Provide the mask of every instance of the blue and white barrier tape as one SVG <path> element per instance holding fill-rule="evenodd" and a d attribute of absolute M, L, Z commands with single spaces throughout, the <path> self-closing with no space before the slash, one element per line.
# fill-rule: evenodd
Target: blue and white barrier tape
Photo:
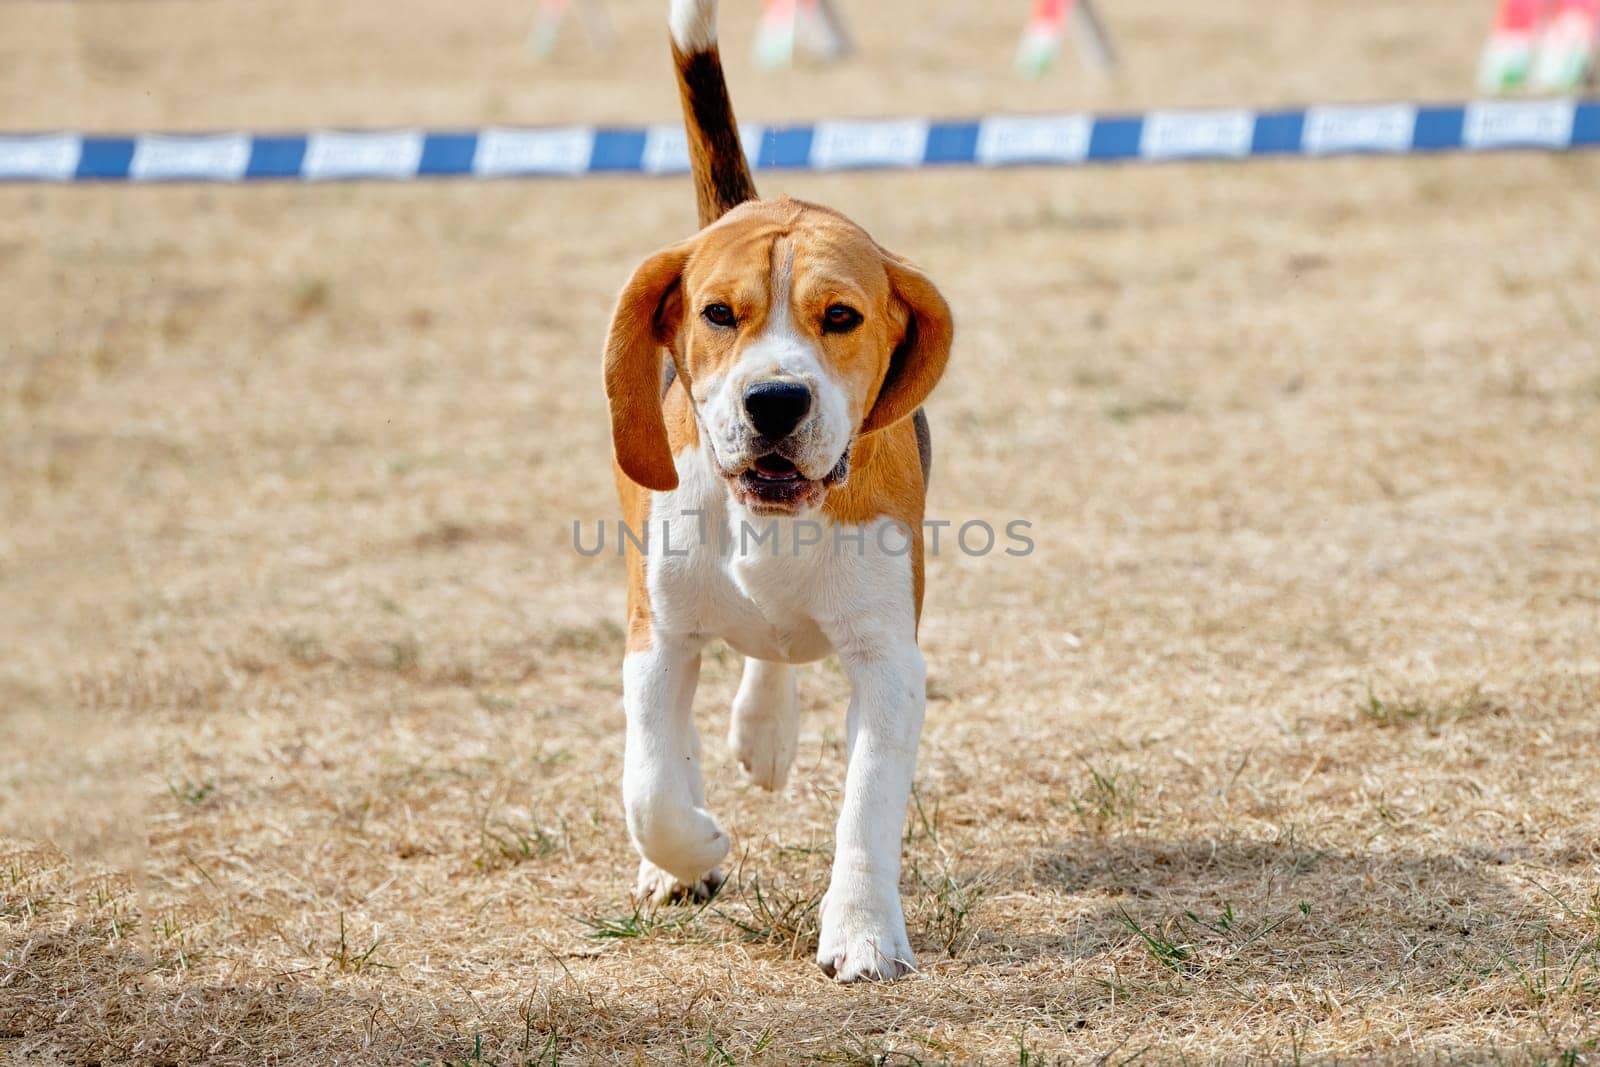
<path fill-rule="evenodd" d="M 1128 117 L 1078 114 L 995 116 L 974 120 L 836 120 L 801 126 L 745 127 L 745 148 L 758 169 L 844 170 L 944 166 L 1070 165 L 1116 162 L 1530 149 L 1557 150 L 1600 146 L 1600 100 L 1486 100 L 1462 105 L 1393 104 L 1316 106 L 1300 110 L 1157 111 Z M 460 132 L 410 130 L 316 131 L 306 134 L 191 134 L 87 135 L 76 133 L 0 134 L 0 182 L 338 180 L 550 176 L 623 173 L 676 174 L 689 169 L 684 133 L 676 124 L 641 128 L 497 128 Z"/>

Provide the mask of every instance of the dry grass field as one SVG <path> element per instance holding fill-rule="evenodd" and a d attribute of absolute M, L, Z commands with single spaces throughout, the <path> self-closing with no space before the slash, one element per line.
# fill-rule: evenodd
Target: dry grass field
<path fill-rule="evenodd" d="M 1600 1059 L 1600 156 L 1500 156 L 1054 171 L 765 176 L 762 185 L 840 206 L 941 281 L 958 317 L 957 351 L 930 408 L 938 451 L 930 508 L 938 518 L 1032 522 L 1033 555 L 933 558 L 923 627 L 931 698 L 902 882 L 921 974 L 891 986 L 837 988 L 811 962 L 841 783 L 845 680 L 830 663 L 802 672 L 802 754 L 785 795 L 745 785 L 721 741 L 739 663 L 713 653 L 697 700 L 712 805 L 736 839 L 731 882 L 709 907 L 636 914 L 620 798 L 622 565 L 572 551 L 572 525 L 615 515 L 597 353 L 614 292 L 640 258 L 693 228 L 687 180 L 0 190 L 0 1064 L 111 1064 L 1382 1061 L 1591 1063 Z M 278 0 L 0 3 L 0 127 L 132 129 L 672 119 L 661 1 L 610 0 L 621 47 L 536 65 L 523 46 L 533 4 Z M 1484 3 L 1105 0 L 1129 67 L 1118 85 L 1094 85 L 1071 67 L 1030 86 L 1007 68 L 1023 4 L 856 2 L 861 63 L 761 76 L 747 62 L 752 0 L 730 0 L 726 30 L 735 99 L 749 118 L 1462 96 L 1489 11 Z"/>

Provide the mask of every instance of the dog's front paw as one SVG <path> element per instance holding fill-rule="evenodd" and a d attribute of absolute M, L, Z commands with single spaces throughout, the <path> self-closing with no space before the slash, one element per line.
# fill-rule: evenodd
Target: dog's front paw
<path fill-rule="evenodd" d="M 625 807 L 630 833 L 640 856 L 670 873 L 686 885 L 701 879 L 706 871 L 714 869 L 730 851 L 730 841 L 713 816 L 704 810 L 668 793 L 643 793 L 625 796 Z"/>
<path fill-rule="evenodd" d="M 817 962 L 825 974 L 843 983 L 865 980 L 893 980 L 915 971 L 915 960 L 909 945 L 902 912 L 897 894 L 891 892 L 886 900 L 875 894 L 842 893 L 831 888 L 822 902 Z"/>
<path fill-rule="evenodd" d="M 683 903 L 703 903 L 713 898 L 720 889 L 725 879 L 720 870 L 714 869 L 693 882 L 686 884 L 647 860 L 641 860 L 638 877 L 633 896 L 636 905 L 652 907 Z"/>

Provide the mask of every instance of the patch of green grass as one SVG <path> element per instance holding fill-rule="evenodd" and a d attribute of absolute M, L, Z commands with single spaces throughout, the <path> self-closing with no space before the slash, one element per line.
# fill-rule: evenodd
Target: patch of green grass
<path fill-rule="evenodd" d="M 799 953 L 800 947 L 816 937 L 818 933 L 821 894 L 793 892 L 774 886 L 764 887 L 759 880 L 752 879 L 750 885 L 750 904 L 743 918 L 716 908 L 715 914 L 740 932 L 744 940 L 769 944 L 788 944 L 792 958 Z"/>
<path fill-rule="evenodd" d="M 90 906 L 99 909 L 115 906 L 121 895 L 106 877 L 100 877 L 86 896 Z"/>
<path fill-rule="evenodd" d="M 1366 699 L 1359 709 L 1363 717 L 1369 721 L 1380 726 L 1389 726 L 1421 720 L 1429 714 L 1430 710 L 1429 706 L 1422 702 L 1413 700 L 1381 700 L 1369 685 Z"/>
<path fill-rule="evenodd" d="M 1553 1057 L 1538 1056 L 1531 1061 L 1534 1067 L 1578 1067 L 1593 1062 L 1593 1055 L 1600 1046 L 1600 1040 L 1590 1040 L 1585 1042 L 1562 1049 Z"/>
<path fill-rule="evenodd" d="M 315 667 L 330 661 L 332 657 L 327 652 L 320 638 L 313 634 L 297 629 L 288 629 L 277 634 L 277 642 L 283 654 L 295 665 L 305 668 Z"/>
<path fill-rule="evenodd" d="M 482 710 L 490 712 L 502 712 L 515 710 L 518 705 L 517 697 L 480 689 L 474 692 L 474 700 Z"/>
<path fill-rule="evenodd" d="M 1586 901 L 1575 905 L 1539 882 L 1530 879 L 1533 885 L 1551 898 L 1568 917 L 1581 925 L 1588 927 L 1600 939 L 1600 886 L 1590 890 Z"/>
<path fill-rule="evenodd" d="M 1236 915 L 1231 904 L 1226 902 L 1220 916 L 1214 920 L 1203 919 L 1194 910 L 1186 910 L 1183 917 L 1190 923 L 1225 939 L 1234 954 L 1261 940 L 1297 916 L 1304 918 L 1310 915 L 1312 907 L 1309 902 L 1301 900 L 1297 907 L 1251 928 L 1242 924 Z"/>
<path fill-rule="evenodd" d="M 19 860 L 13 860 L 7 865 L 4 875 L 8 888 L 17 891 L 15 895 L 0 901 L 0 917 L 21 917 L 34 918 L 54 901 L 46 895 L 33 892 L 24 886 L 39 872 L 26 870 Z"/>
<path fill-rule="evenodd" d="M 546 1033 L 534 1018 L 534 998 L 530 995 L 519 1007 L 518 1012 L 523 1024 L 523 1033 L 520 1045 L 520 1062 L 523 1067 L 559 1067 L 562 1044 L 559 1029 L 552 1026 Z"/>
<path fill-rule="evenodd" d="M 1313 909 L 1310 903 L 1303 900 L 1293 909 L 1254 925 L 1243 923 L 1230 903 L 1224 903 L 1222 912 L 1214 919 L 1204 918 L 1194 910 L 1185 910 L 1179 918 L 1165 922 L 1160 930 L 1146 929 L 1119 906 L 1119 922 L 1139 938 L 1146 950 L 1158 963 L 1177 974 L 1187 976 L 1197 973 L 1203 967 L 1202 950 L 1209 961 L 1220 962 L 1234 958 L 1293 920 L 1308 917 Z M 1186 925 L 1190 931 L 1187 935 L 1183 932 Z"/>
<path fill-rule="evenodd" d="M 1080 367 L 1073 371 L 1071 377 L 1074 384 L 1082 388 L 1110 388 L 1120 383 L 1120 377 L 1114 372 L 1096 368 Z"/>
<path fill-rule="evenodd" d="M 1111 421 L 1121 424 L 1126 424 L 1143 418 L 1182 413 L 1188 409 L 1188 403 L 1181 399 L 1169 397 L 1148 397 L 1137 400 L 1111 404 L 1104 407 L 1103 412 Z"/>
<path fill-rule="evenodd" d="M 629 914 L 617 916 L 586 915 L 578 917 L 578 921 L 589 928 L 591 937 L 602 940 L 646 939 L 668 934 L 679 934 L 691 927 L 709 907 L 709 901 L 690 910 L 674 908 L 651 908 L 637 903 Z M 686 940 L 709 941 L 708 936 Z"/>
<path fill-rule="evenodd" d="M 417 668 L 421 659 L 421 645 L 414 637 L 410 636 L 385 642 L 382 654 L 375 665 L 383 669 L 398 673 L 405 673 Z"/>
<path fill-rule="evenodd" d="M 915 1053 L 908 1050 L 890 1047 L 890 1035 L 874 1036 L 845 1032 L 840 1035 L 846 1042 L 838 1048 L 810 1057 L 816 1062 L 850 1065 L 854 1067 L 930 1067 L 948 1062 L 943 1060 L 925 1060 Z"/>
<path fill-rule="evenodd" d="M 1107 821 L 1132 815 L 1137 805 L 1138 781 L 1134 776 L 1115 769 L 1100 770 L 1086 760 L 1080 760 L 1090 777 L 1083 795 L 1073 799 L 1073 809 L 1079 815 Z"/>
<path fill-rule="evenodd" d="M 355 951 L 348 938 L 345 914 L 341 911 L 339 917 L 339 934 L 336 948 L 327 957 L 329 966 L 335 967 L 342 973 L 351 973 L 358 974 L 370 969 L 393 970 L 391 965 L 376 962 L 373 957 L 381 943 L 381 938 L 376 938 L 365 950 Z"/>
<path fill-rule="evenodd" d="M 714 1030 L 708 1027 L 705 1035 L 700 1044 L 697 1056 L 687 1045 L 683 1049 L 684 1062 L 699 1062 L 711 1067 L 736 1067 L 737 1061 L 716 1036 Z"/>
<path fill-rule="evenodd" d="M 1549 930 L 1542 930 L 1532 948 L 1531 956 L 1525 960 L 1512 958 L 1509 954 L 1501 953 L 1498 962 L 1511 971 L 1531 1006 L 1539 1006 L 1574 995 L 1590 997 L 1600 992 L 1600 938 L 1593 938 L 1578 946 L 1563 959 L 1552 957 Z"/>
<path fill-rule="evenodd" d="M 1503 704 L 1482 691 L 1476 684 L 1456 695 L 1439 700 L 1399 697 L 1388 699 L 1380 698 L 1369 683 L 1365 700 L 1357 706 L 1362 719 L 1381 727 L 1388 728 L 1417 724 L 1435 730 L 1445 723 L 1462 721 L 1502 713 L 1505 709 Z"/>
<path fill-rule="evenodd" d="M 559 1060 L 560 1046 L 558 1036 L 552 1033 L 546 1037 L 544 1042 L 538 1051 L 531 1056 L 524 1056 L 525 1067 L 559 1067 Z M 525 1046 L 525 1053 L 528 1051 Z"/>
<path fill-rule="evenodd" d="M 565 823 L 557 830 L 551 830 L 532 822 L 514 823 L 504 820 L 489 821 L 486 814 L 479 827 L 480 852 L 474 861 L 479 870 L 487 870 L 503 864 L 515 865 L 532 860 L 544 858 L 562 850 L 567 839 Z"/>
<path fill-rule="evenodd" d="M 493 1067 L 494 1061 L 484 1058 L 482 1033 L 474 1030 L 472 1051 L 457 1061 L 456 1059 L 440 1061 L 440 1067 Z"/>
<path fill-rule="evenodd" d="M 1195 946 L 1171 939 L 1169 933 L 1148 931 L 1135 920 L 1119 905 L 1118 910 L 1119 922 L 1138 937 L 1151 957 L 1163 966 L 1180 975 L 1191 973 L 1197 967 Z"/>
<path fill-rule="evenodd" d="M 930 805 L 925 804 L 919 788 L 913 784 L 911 797 L 914 817 L 907 820 L 902 842 L 907 845 L 914 844 L 920 840 L 925 841 L 935 848 L 939 848 L 940 798 L 936 795 Z"/>
<path fill-rule="evenodd" d="M 180 803 L 197 806 L 203 803 L 214 794 L 216 787 L 215 783 L 209 780 L 198 782 L 186 777 L 178 781 L 168 781 L 167 785 L 170 794 Z"/>
<path fill-rule="evenodd" d="M 973 917 L 987 889 L 978 881 L 959 882 L 945 869 L 933 878 L 926 877 L 914 860 L 911 865 L 911 876 L 917 887 L 916 917 L 926 934 L 938 943 L 949 957 L 955 957 L 971 925 Z"/>
<path fill-rule="evenodd" d="M 604 619 L 592 624 L 566 627 L 558 630 L 548 638 L 547 647 L 550 651 L 594 652 L 611 650 L 621 645 L 626 635 L 622 627 L 612 619 Z"/>

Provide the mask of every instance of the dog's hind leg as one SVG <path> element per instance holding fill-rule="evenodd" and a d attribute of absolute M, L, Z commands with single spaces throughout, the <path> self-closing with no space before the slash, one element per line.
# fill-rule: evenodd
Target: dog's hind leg
<path fill-rule="evenodd" d="M 794 671 L 789 665 L 747 657 L 742 679 L 733 704 L 728 746 L 754 783 L 768 790 L 781 790 L 786 782 L 798 746 L 798 712 Z"/>

